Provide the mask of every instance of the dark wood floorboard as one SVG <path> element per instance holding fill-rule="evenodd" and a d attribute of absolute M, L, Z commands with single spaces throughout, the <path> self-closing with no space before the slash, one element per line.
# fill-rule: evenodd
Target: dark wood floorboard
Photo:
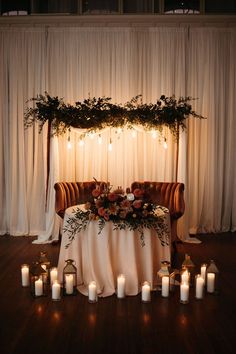
<path fill-rule="evenodd" d="M 84 354 L 102 353 L 107 354 L 154 354 L 158 353 L 173 354 L 230 354 L 236 352 L 236 233 L 226 233 L 215 235 L 197 235 L 203 242 L 199 244 L 178 244 L 178 252 L 176 260 L 176 267 L 180 266 L 186 253 L 190 254 L 198 272 L 201 263 L 214 259 L 220 270 L 220 292 L 218 296 L 208 295 L 201 301 L 194 300 L 194 288 L 190 292 L 190 301 L 188 305 L 180 305 L 179 300 L 179 291 L 178 287 L 168 299 L 161 298 L 159 294 L 153 292 L 151 304 L 142 304 L 139 296 L 128 297 L 123 300 L 118 300 L 116 296 L 100 299 L 97 304 L 89 304 L 86 297 L 80 294 L 74 297 L 64 297 L 58 302 L 52 302 L 50 296 L 37 299 L 32 299 L 28 288 L 21 288 L 20 264 L 30 263 L 38 258 L 38 254 L 42 250 L 47 251 L 53 265 L 57 265 L 59 250 L 59 245 L 38 245 L 32 244 L 33 237 L 20 237 L 0 236 L 0 354 L 71 354 L 75 353 Z"/>

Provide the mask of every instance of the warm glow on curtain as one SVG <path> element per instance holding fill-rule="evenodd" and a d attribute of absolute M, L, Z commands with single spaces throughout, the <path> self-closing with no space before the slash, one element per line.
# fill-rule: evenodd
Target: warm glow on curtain
<path fill-rule="evenodd" d="M 1 130 L 0 155 L 0 184 L 1 234 L 8 232 L 13 235 L 42 234 L 38 242 L 47 242 L 57 237 L 58 229 L 54 211 L 54 193 L 53 186 L 56 181 L 90 180 L 93 176 L 99 179 L 108 180 L 115 186 L 120 185 L 127 187 L 134 180 L 174 181 L 175 177 L 176 144 L 167 133 L 168 150 L 163 148 L 163 142 L 153 138 L 151 134 L 138 131 L 134 139 L 128 130 L 121 134 L 108 130 L 102 134 L 102 144 L 98 144 L 97 137 L 87 137 L 84 146 L 78 146 L 78 134 L 72 131 L 70 136 L 72 147 L 67 150 L 68 136 L 51 139 L 51 160 L 48 201 L 45 214 L 46 168 L 46 140 L 47 126 L 39 136 L 37 126 L 24 131 L 23 118 L 26 100 L 46 90 L 53 96 L 57 95 L 72 103 L 90 96 L 110 96 L 117 103 L 124 103 L 138 94 L 143 94 L 143 102 L 152 102 L 162 95 L 187 95 L 200 98 L 194 105 L 195 110 L 209 118 L 203 121 L 190 119 L 188 133 L 181 133 L 179 156 L 178 180 L 185 183 L 187 209 L 181 225 L 180 236 L 185 237 L 188 232 L 236 230 L 235 139 L 236 123 L 233 110 L 235 99 L 235 72 L 236 30 L 232 28 L 186 28 L 182 27 L 130 28 L 77 28 L 69 27 L 29 28 L 13 28 L 0 29 L 0 74 L 2 79 L 0 83 L 0 126 Z M 113 145 L 110 153 L 107 148 L 111 137 Z"/>

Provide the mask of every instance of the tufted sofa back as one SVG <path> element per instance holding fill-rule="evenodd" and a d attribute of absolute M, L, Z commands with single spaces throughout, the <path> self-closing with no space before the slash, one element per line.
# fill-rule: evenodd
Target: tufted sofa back
<path fill-rule="evenodd" d="M 55 209 L 57 214 L 63 218 L 66 209 L 70 207 L 78 204 L 82 204 L 86 202 L 91 200 L 92 196 L 92 190 L 96 188 L 98 183 L 102 188 L 107 184 L 104 182 L 100 182 L 96 183 L 95 181 L 89 181 L 87 182 L 57 182 L 54 186 L 56 199 L 55 200 Z"/>
<path fill-rule="evenodd" d="M 134 191 L 134 189 L 139 188 L 144 189 L 149 196 L 152 202 L 167 207 L 169 210 L 171 218 L 177 219 L 183 215 L 185 210 L 184 193 L 184 183 L 164 182 L 155 182 L 145 181 L 143 182 L 133 182 L 131 186 L 131 190 Z"/>

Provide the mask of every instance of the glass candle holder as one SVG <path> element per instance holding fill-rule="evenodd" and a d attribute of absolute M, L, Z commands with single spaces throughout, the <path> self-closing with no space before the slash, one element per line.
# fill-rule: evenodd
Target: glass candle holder
<path fill-rule="evenodd" d="M 189 285 L 192 286 L 193 286 L 195 273 L 195 265 L 188 254 L 185 254 L 185 258 L 182 264 L 182 268 L 183 270 L 187 269 L 189 273 Z"/>
<path fill-rule="evenodd" d="M 55 301 L 59 301 L 61 298 L 61 287 L 58 281 L 56 280 L 54 280 L 52 284 L 52 300 Z"/>
<path fill-rule="evenodd" d="M 48 279 L 47 275 L 47 271 L 43 268 L 41 266 L 38 262 L 34 262 L 30 268 L 30 279 L 31 293 L 33 297 L 45 296 L 46 295 L 47 287 L 48 287 L 47 280 Z"/>
<path fill-rule="evenodd" d="M 208 266 L 206 270 L 207 278 L 207 286 L 208 288 L 208 283 L 209 281 L 209 290 L 210 291 L 206 290 L 210 293 L 218 294 L 219 292 L 219 270 L 216 265 L 214 261 L 215 260 L 210 260 L 209 266 Z M 211 275 L 208 280 L 208 276 L 209 272 L 211 274 L 214 274 L 214 277 Z M 212 292 L 213 282 L 214 284 L 214 289 Z M 214 278 L 214 280 L 212 279 Z"/>
<path fill-rule="evenodd" d="M 187 304 L 189 301 L 189 284 L 184 282 L 180 284 L 180 303 L 185 304 Z"/>
<path fill-rule="evenodd" d="M 54 267 L 50 269 L 50 282 L 51 286 L 53 285 L 54 281 L 58 280 L 58 271 L 56 267 Z"/>
<path fill-rule="evenodd" d="M 210 293 L 214 293 L 215 291 L 215 273 L 207 273 L 207 292 Z"/>
<path fill-rule="evenodd" d="M 29 287 L 30 283 L 29 270 L 29 265 L 27 264 L 22 264 L 21 267 L 21 275 L 22 287 Z"/>
<path fill-rule="evenodd" d="M 88 301 L 91 303 L 96 303 L 98 301 L 97 290 L 96 282 L 95 281 L 91 281 L 88 286 Z"/>
<path fill-rule="evenodd" d="M 162 286 L 161 293 L 162 297 L 169 297 L 170 285 L 170 277 L 168 276 L 163 276 L 162 279 Z"/>
<path fill-rule="evenodd" d="M 36 276 L 33 276 L 31 279 L 31 285 L 32 283 L 31 291 L 33 296 L 37 298 L 37 297 L 41 297 L 46 295 L 45 288 L 45 284 L 41 276 L 40 277 Z"/>
<path fill-rule="evenodd" d="M 203 299 L 204 295 L 204 280 L 202 276 L 200 275 L 202 274 L 197 274 L 195 277 L 195 298 L 198 299 Z"/>
<path fill-rule="evenodd" d="M 69 260 L 65 260 L 66 264 L 64 268 L 63 269 L 63 291 L 64 295 L 76 295 L 77 293 L 77 269 L 75 265 L 75 261 L 71 259 L 67 259 Z"/>
<path fill-rule="evenodd" d="M 151 301 L 151 287 L 149 282 L 147 281 L 146 281 L 142 284 L 141 297 L 142 302 L 146 303 Z"/>
<path fill-rule="evenodd" d="M 180 279 L 181 283 L 184 283 L 189 285 L 190 283 L 190 271 L 189 273 L 188 269 L 184 269 L 186 268 L 182 269 L 182 270 L 180 274 Z"/>
<path fill-rule="evenodd" d="M 204 286 L 206 283 L 206 275 L 207 265 L 208 264 L 205 263 L 201 264 L 201 269 L 200 267 L 201 274 L 200 274 L 204 281 Z"/>
<path fill-rule="evenodd" d="M 121 299 L 124 298 L 125 298 L 125 286 L 126 280 L 124 275 L 122 274 L 120 274 L 117 278 L 117 297 Z"/>

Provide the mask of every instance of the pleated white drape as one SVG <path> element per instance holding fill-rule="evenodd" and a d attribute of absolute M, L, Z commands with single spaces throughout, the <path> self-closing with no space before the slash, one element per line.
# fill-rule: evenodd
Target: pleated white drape
<path fill-rule="evenodd" d="M 135 180 L 174 181 L 176 165 L 175 158 L 176 145 L 169 133 L 165 132 L 169 149 L 164 149 L 162 144 L 149 133 L 138 131 L 135 139 L 128 130 L 120 134 L 110 129 L 102 134 L 102 144 L 98 145 L 97 138 L 86 137 L 84 146 L 78 146 L 79 134 L 73 131 L 70 136 L 72 148 L 67 150 L 67 136 L 51 139 L 51 172 L 47 207 L 45 198 L 46 184 L 46 127 L 40 135 L 36 126 L 24 131 L 23 118 L 26 100 L 46 90 L 52 95 L 56 95 L 71 103 L 88 97 L 109 96 L 117 103 L 124 103 L 138 94 L 143 94 L 143 102 L 153 102 L 162 95 L 189 95 L 200 99 L 193 103 L 196 110 L 206 116 L 207 120 L 189 120 L 187 134 L 181 134 L 178 173 L 178 180 L 185 182 L 187 208 L 180 232 L 182 238 L 187 232 L 236 230 L 236 218 L 235 149 L 234 139 L 236 127 L 233 110 L 235 99 L 235 72 L 236 30 L 232 28 L 184 28 L 180 27 L 146 28 L 68 28 L 57 27 L 41 28 L 13 28 L 0 29 L 0 78 L 0 135 L 0 208 L 1 212 L 0 227 L 1 234 L 8 232 L 13 235 L 41 234 L 40 242 L 46 242 L 56 237 L 53 183 L 60 180 L 81 181 L 96 178 L 110 181 L 115 187 L 119 185 L 125 187 Z M 112 153 L 107 148 L 110 138 L 113 142 Z"/>

